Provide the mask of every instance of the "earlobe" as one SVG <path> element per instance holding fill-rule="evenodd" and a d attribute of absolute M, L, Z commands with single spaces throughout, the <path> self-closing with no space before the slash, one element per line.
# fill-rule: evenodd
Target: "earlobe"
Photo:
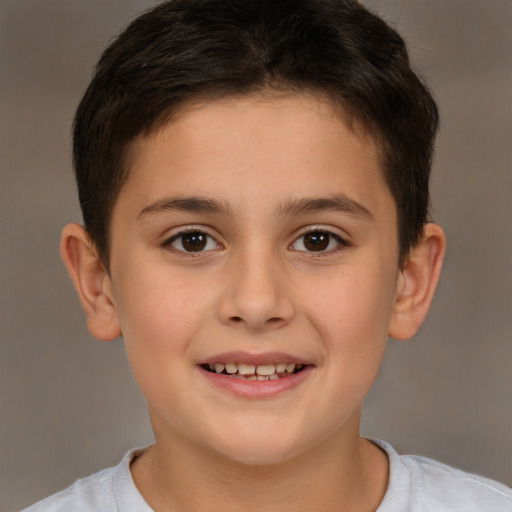
<path fill-rule="evenodd" d="M 63 230 L 61 238 L 60 249 L 61 256 L 77 291 L 82 307 L 86 314 L 88 327 L 91 334 L 96 338 L 103 341 L 109 341 L 121 335 L 121 331 L 112 291 L 110 276 L 100 261 L 87 233 L 80 224 L 68 224 Z"/>
<path fill-rule="evenodd" d="M 426 317 L 439 279 L 446 248 L 446 241 L 444 233 L 441 227 L 432 223 L 425 225 L 422 239 L 419 244 L 412 249 L 398 279 L 396 299 L 393 308 L 389 331 L 389 337 L 402 340 L 408 339 L 415 335 Z"/>

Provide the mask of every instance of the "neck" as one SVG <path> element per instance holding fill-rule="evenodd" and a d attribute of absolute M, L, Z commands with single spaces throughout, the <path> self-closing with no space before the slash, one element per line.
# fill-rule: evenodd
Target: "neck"
<path fill-rule="evenodd" d="M 386 455 L 376 446 L 358 436 L 357 431 L 351 435 L 333 434 L 320 445 L 285 462 L 264 466 L 242 464 L 225 458 L 183 439 L 160 439 L 155 430 L 156 444 L 132 463 L 131 471 L 136 485 L 145 499 L 155 512 L 188 512 L 198 510 L 204 512 L 231 511 L 264 512 L 369 512 L 377 509 L 384 496 L 388 479 L 388 463 Z"/>

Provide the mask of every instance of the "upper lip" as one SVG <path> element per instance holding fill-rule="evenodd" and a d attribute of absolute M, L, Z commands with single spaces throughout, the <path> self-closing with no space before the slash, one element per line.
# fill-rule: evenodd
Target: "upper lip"
<path fill-rule="evenodd" d="M 282 363 L 292 363 L 306 365 L 312 364 L 311 362 L 303 358 L 290 354 L 279 352 L 251 353 L 240 351 L 232 351 L 218 354 L 210 357 L 200 362 L 200 364 L 231 363 L 247 364 L 255 366 Z"/>

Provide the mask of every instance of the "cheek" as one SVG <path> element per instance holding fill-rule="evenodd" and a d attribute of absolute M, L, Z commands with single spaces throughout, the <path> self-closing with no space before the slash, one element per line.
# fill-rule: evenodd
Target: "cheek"
<path fill-rule="evenodd" d="M 310 295 L 308 308 L 311 322 L 324 341 L 326 352 L 332 363 L 345 375 L 377 373 L 381 362 L 387 341 L 387 335 L 392 311 L 395 287 L 394 279 L 388 277 L 394 273 L 387 272 L 376 262 L 367 262 L 364 268 L 356 269 L 352 267 L 345 272 L 339 272 L 324 281 L 325 286 L 318 288 L 318 293 Z"/>
<path fill-rule="evenodd" d="M 390 308 L 379 301 L 373 300 L 374 295 L 363 293 L 360 287 L 351 293 L 341 294 L 333 292 L 325 294 L 322 301 L 318 301 L 315 328 L 320 334 L 325 345 L 328 370 L 325 374 L 324 389 L 330 389 L 332 394 L 323 398 L 323 408 L 332 411 L 334 428 L 342 424 L 358 409 L 373 385 L 380 369 L 386 348 Z M 361 284 L 355 280 L 353 284 Z M 344 290 L 349 291 L 348 285 Z"/>
<path fill-rule="evenodd" d="M 157 369 L 164 365 L 168 368 L 187 357 L 189 345 L 204 318 L 211 299 L 203 288 L 199 294 L 195 282 L 173 274 L 159 272 L 154 274 L 139 272 L 140 278 L 133 278 L 123 282 L 123 288 L 118 295 L 123 299 L 117 305 L 127 354 L 135 374 L 143 374 L 145 368 L 152 367 L 150 374 L 155 374 Z"/>
<path fill-rule="evenodd" d="M 130 273 L 130 277 L 120 280 L 122 287 L 115 295 L 121 298 L 117 304 L 124 335 L 129 336 L 134 329 L 138 336 L 150 331 L 161 330 L 163 334 L 169 335 L 176 329 L 180 330 L 186 327 L 189 317 L 193 315 L 195 310 L 201 308 L 202 301 L 206 298 L 204 293 L 197 293 L 197 285 L 196 280 L 190 279 L 161 265 L 150 262 L 143 267 L 134 265 L 128 267 L 133 269 Z M 170 328 L 171 332 L 167 332 Z"/>
<path fill-rule="evenodd" d="M 190 286 L 182 285 L 179 280 L 161 279 L 151 283 L 146 279 L 125 290 L 122 311 L 122 322 L 123 336 L 127 357 L 134 377 L 146 400 L 157 410 L 162 410 L 172 417 L 188 404 L 190 390 L 186 385 L 195 366 L 190 350 L 194 336 L 201 323 L 207 297 L 196 296 Z"/>

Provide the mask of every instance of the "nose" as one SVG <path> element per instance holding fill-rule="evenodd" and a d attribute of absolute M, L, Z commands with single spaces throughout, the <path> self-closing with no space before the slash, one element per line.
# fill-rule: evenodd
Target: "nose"
<path fill-rule="evenodd" d="M 223 287 L 222 295 L 219 301 L 218 312 L 222 323 L 256 332 L 279 329 L 288 324 L 292 319 L 295 313 L 291 294 L 292 290 L 284 268 L 284 264 L 279 257 L 260 250 L 244 251 L 233 259 L 226 270 L 226 277 Z"/>

